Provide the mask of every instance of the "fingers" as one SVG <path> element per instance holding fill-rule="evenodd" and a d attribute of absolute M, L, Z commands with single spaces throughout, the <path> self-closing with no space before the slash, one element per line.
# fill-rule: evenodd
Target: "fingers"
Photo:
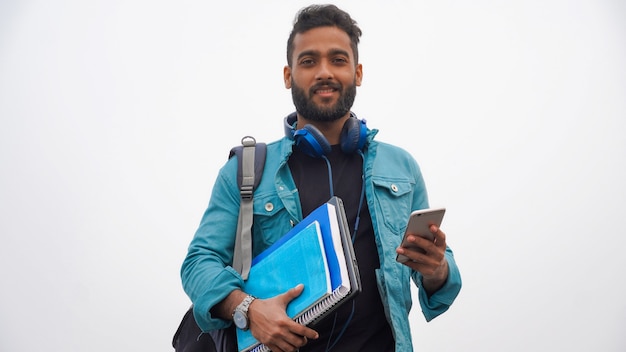
<path fill-rule="evenodd" d="M 270 335 L 266 342 L 263 343 L 273 351 L 294 351 L 306 345 L 310 339 L 316 339 L 320 336 L 315 330 L 308 328 L 293 321 L 288 324 L 278 324 L 276 327 L 275 334 Z"/>
<path fill-rule="evenodd" d="M 314 330 L 300 324 L 293 322 L 293 324 L 290 328 L 291 332 L 299 338 L 303 338 L 305 344 L 307 341 L 307 339 L 316 339 L 319 337 L 318 333 Z M 304 288 L 304 284 L 300 284 L 295 287 L 289 290 L 283 295 L 285 300 L 287 304 L 292 300 L 299 296 L 303 292 Z M 296 345 L 301 341 L 295 341 Z"/>
<path fill-rule="evenodd" d="M 300 324 L 289 318 L 281 312 L 282 317 L 274 317 L 269 325 L 267 325 L 263 328 L 265 337 L 257 338 L 261 341 L 273 351 L 294 351 L 303 346 L 311 339 L 317 339 L 319 336 L 316 331 Z M 279 295 L 272 299 L 277 304 L 275 308 L 281 307 L 279 309 L 284 311 L 289 302 L 299 296 L 304 291 L 304 285 L 300 284 Z"/>
<path fill-rule="evenodd" d="M 432 225 L 428 228 L 433 235 L 433 239 L 429 239 L 414 235 L 407 236 L 407 241 L 409 245 L 398 247 L 397 253 L 402 254 L 412 259 L 404 264 L 424 274 L 429 274 L 441 266 L 443 260 L 445 260 L 446 240 L 446 235 L 437 225 Z"/>
<path fill-rule="evenodd" d="M 295 334 L 291 334 L 282 341 L 276 344 L 281 348 L 286 351 L 294 351 L 304 346 L 308 343 L 308 337 Z"/>
<path fill-rule="evenodd" d="M 429 229 L 434 236 L 434 238 L 433 242 L 436 246 L 441 248 L 441 247 L 445 248 L 446 246 L 446 236 L 444 232 L 437 226 L 435 225 L 431 225 Z"/>
<path fill-rule="evenodd" d="M 406 237 L 406 244 L 401 245 L 401 249 L 419 253 L 426 255 L 437 250 L 437 248 L 441 243 L 445 243 L 445 239 L 440 239 L 435 232 L 433 239 L 425 238 L 421 236 L 415 235 L 410 235 Z M 415 257 L 411 259 L 416 259 Z"/>

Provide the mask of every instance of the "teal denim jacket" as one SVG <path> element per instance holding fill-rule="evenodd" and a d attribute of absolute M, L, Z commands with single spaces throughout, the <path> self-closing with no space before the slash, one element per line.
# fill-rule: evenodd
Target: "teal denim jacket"
<path fill-rule="evenodd" d="M 411 211 L 428 207 L 427 193 L 418 164 L 406 151 L 386 143 L 374 141 L 377 130 L 368 130 L 368 145 L 364 153 L 364 172 L 366 196 L 371 215 L 379 256 L 380 266 L 376 274 L 379 290 L 388 320 L 391 324 L 396 342 L 396 351 L 413 351 L 408 315 L 412 305 L 410 278 L 419 286 L 419 301 L 425 319 L 429 321 L 446 311 L 459 293 L 461 286 L 461 278 L 450 247 L 445 251 L 449 266 L 449 277 L 443 287 L 429 297 L 422 288 L 421 274 L 397 262 L 395 250 L 400 242 Z M 210 309 L 225 298 L 231 291 L 242 288 L 244 283 L 240 275 L 231 267 L 238 217 L 240 197 L 237 182 L 237 161 L 232 157 L 220 170 L 213 188 L 209 203 L 180 270 L 184 289 L 194 304 L 194 315 L 203 332 L 229 326 L 232 322 L 212 316 Z M 292 152 L 293 140 L 286 137 L 267 145 L 267 157 L 262 179 L 254 194 L 253 257 L 277 240 L 303 218 L 297 189 L 287 164 L 288 158 Z"/>

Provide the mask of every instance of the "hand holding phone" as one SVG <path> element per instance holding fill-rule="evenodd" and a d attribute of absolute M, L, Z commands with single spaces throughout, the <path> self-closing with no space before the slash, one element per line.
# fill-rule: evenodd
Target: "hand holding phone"
<path fill-rule="evenodd" d="M 422 237 L 434 241 L 434 236 L 430 231 L 430 226 L 435 224 L 438 228 L 441 224 L 445 213 L 445 208 L 428 208 L 430 209 L 425 209 L 413 211 L 410 216 L 401 246 L 418 250 L 423 250 L 407 240 L 407 236 L 410 234 Z M 409 261 L 410 259 L 404 255 L 398 254 L 396 260 L 401 263 Z"/>

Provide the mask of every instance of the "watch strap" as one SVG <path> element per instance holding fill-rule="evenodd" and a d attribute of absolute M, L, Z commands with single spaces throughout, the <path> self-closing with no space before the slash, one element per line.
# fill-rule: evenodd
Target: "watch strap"
<path fill-rule="evenodd" d="M 249 307 L 253 300 L 257 298 L 253 296 L 248 294 L 237 307 L 236 310 L 239 310 L 244 312 L 247 314 Z"/>

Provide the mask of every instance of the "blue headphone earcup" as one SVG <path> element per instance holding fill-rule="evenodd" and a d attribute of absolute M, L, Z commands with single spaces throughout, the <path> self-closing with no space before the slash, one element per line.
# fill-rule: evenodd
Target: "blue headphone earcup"
<path fill-rule="evenodd" d="M 358 150 L 362 150 L 365 145 L 367 138 L 367 128 L 364 120 L 360 120 L 354 117 L 350 117 L 344 124 L 342 128 L 341 135 L 341 147 L 342 151 L 349 154 L 354 152 Z"/>
<path fill-rule="evenodd" d="M 293 132 L 293 139 L 300 150 L 309 156 L 318 158 L 329 154 L 331 150 L 331 146 L 320 131 L 312 125 L 307 125 L 303 128 Z"/>

